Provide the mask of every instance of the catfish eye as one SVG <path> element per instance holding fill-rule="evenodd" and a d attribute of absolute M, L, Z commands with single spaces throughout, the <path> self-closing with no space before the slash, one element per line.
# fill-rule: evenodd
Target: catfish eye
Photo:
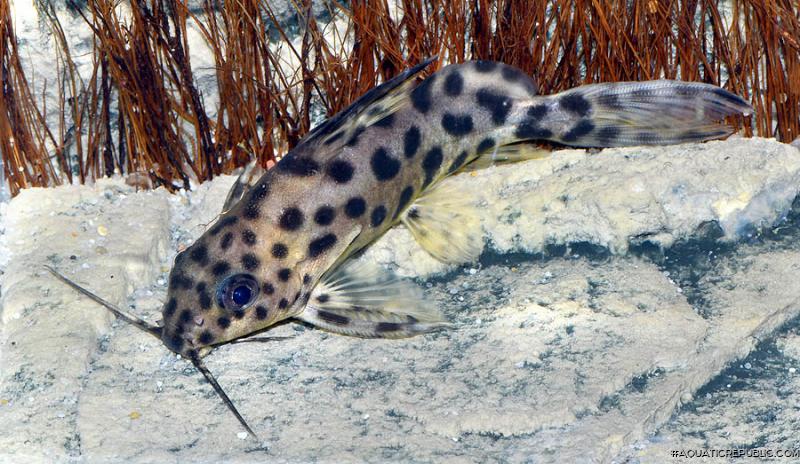
<path fill-rule="evenodd" d="M 235 311 L 240 310 L 245 308 L 254 302 L 258 294 L 259 286 L 255 279 L 250 274 L 239 274 L 228 277 L 220 284 L 217 291 L 217 301 L 220 306 L 227 310 Z"/>

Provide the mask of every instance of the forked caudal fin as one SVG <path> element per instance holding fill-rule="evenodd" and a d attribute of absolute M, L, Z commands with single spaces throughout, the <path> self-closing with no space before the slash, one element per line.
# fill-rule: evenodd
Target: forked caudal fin
<path fill-rule="evenodd" d="M 586 85 L 554 95 L 535 99 L 520 118 L 515 134 L 520 139 L 546 139 L 572 146 L 591 147 L 614 147 L 644 145 L 664 145 L 704 141 L 723 137 L 733 132 L 732 127 L 720 122 L 730 116 L 752 114 L 752 107 L 740 97 L 721 88 L 709 84 L 664 80 L 656 81 L 608 83 Z"/>
<path fill-rule="evenodd" d="M 50 266 L 46 265 L 44 267 L 53 275 L 61 281 L 78 292 L 106 308 L 118 317 L 144 331 L 160 339 L 164 328 L 149 323 L 141 319 L 127 313 L 90 291 L 84 288 L 60 273 Z M 226 406 L 250 435 L 254 438 L 258 438 L 236 408 L 222 388 L 198 356 L 196 355 L 191 357 L 190 361 L 209 383 Z"/>

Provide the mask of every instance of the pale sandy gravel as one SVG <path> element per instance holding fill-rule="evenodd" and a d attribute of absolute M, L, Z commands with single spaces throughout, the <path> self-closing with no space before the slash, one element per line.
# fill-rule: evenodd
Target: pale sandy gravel
<path fill-rule="evenodd" d="M 764 462 L 765 453 L 793 453 L 790 458 L 776 458 L 770 462 L 800 462 L 800 367 L 800 320 L 795 317 L 773 337 L 759 337 L 756 348 L 750 355 L 732 363 L 724 372 L 703 388 L 667 423 L 653 436 L 633 444 L 623 451 L 621 461 L 647 463 L 663 463 L 672 450 L 753 450 L 756 454 L 737 459 L 680 459 L 675 462 Z M 709 308 L 727 307 L 741 320 L 755 312 L 767 312 L 784 303 L 795 311 L 800 303 L 785 288 L 796 288 L 799 267 L 800 239 L 796 230 L 784 239 L 771 241 L 764 245 L 739 247 L 736 253 L 719 260 L 711 271 L 697 283 L 707 301 L 703 304 Z M 717 338 L 730 336 L 730 331 L 714 334 Z"/>
<path fill-rule="evenodd" d="M 105 297 L 155 321 L 165 292 L 163 280 L 176 247 L 198 235 L 218 212 L 231 177 L 206 184 L 184 197 L 162 192 L 134 192 L 120 181 L 104 181 L 95 186 L 26 191 L 8 206 L 2 245 L 11 256 L 2 278 L 2 337 L 0 341 L 0 461 L 170 462 L 362 461 L 543 462 L 637 460 L 652 450 L 652 463 L 665 460 L 647 439 L 669 422 L 673 412 L 731 361 L 742 357 L 798 312 L 798 251 L 792 247 L 751 250 L 745 262 L 727 255 L 689 290 L 640 252 L 642 241 L 665 247 L 708 231 L 710 222 L 718 222 L 725 241 L 745 239 L 752 223 L 771 223 L 787 210 L 800 187 L 800 157 L 794 148 L 767 140 L 755 139 L 661 148 L 610 150 L 592 156 L 581 150 L 564 151 L 549 159 L 490 169 L 452 179 L 482 207 L 484 229 L 491 245 L 478 264 L 447 271 L 429 260 L 402 229 L 392 231 L 363 257 L 395 266 L 402 273 L 428 279 L 419 281 L 456 324 L 456 330 L 400 341 L 362 340 L 337 336 L 291 324 L 278 327 L 275 333 L 296 336 L 280 343 L 226 346 L 209 356 L 207 363 L 260 436 L 260 442 L 238 439 L 241 428 L 189 365 L 169 354 L 157 340 L 119 323 L 42 272 L 40 264 L 51 263 Z M 590 242 L 614 253 L 553 257 L 552 249 L 573 242 Z"/>

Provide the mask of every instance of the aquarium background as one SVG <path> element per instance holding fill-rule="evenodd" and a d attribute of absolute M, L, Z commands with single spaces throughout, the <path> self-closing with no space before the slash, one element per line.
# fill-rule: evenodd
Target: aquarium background
<path fill-rule="evenodd" d="M 798 5 L 789 1 L 447 2 L 256 3 L 89 3 L 1 2 L 4 86 L 0 141 L 6 184 L 0 210 L 0 461 L 149 462 L 382 461 L 437 462 L 682 462 L 675 450 L 730 449 L 800 449 L 800 302 L 798 230 L 800 150 L 788 143 L 799 136 Z M 666 147 L 559 151 L 548 158 L 475 171 L 446 181 L 480 208 L 486 247 L 477 263 L 449 268 L 427 255 L 402 226 L 391 230 L 361 257 L 415 280 L 455 325 L 455 330 L 403 340 L 364 340 L 338 336 L 298 324 L 282 325 L 270 333 L 293 338 L 269 344 L 226 345 L 216 350 L 206 362 L 260 438 L 251 440 L 190 364 L 53 279 L 41 266 L 48 264 L 120 306 L 153 322 L 159 320 L 171 261 L 215 220 L 238 168 L 254 158 L 268 167 L 314 126 L 377 83 L 435 53 L 443 64 L 474 58 L 496 59 L 516 65 L 535 77 L 544 94 L 590 82 L 668 77 L 717 83 L 748 98 L 756 115 L 736 122 L 741 132 L 724 141 Z"/>

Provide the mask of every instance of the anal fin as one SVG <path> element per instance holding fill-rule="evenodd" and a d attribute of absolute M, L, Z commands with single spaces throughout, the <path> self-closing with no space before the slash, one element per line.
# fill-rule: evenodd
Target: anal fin
<path fill-rule="evenodd" d="M 449 325 L 438 311 L 424 300 L 422 290 L 411 282 L 399 278 L 390 271 L 381 269 L 377 265 L 350 261 L 323 278 L 314 290 L 303 312 L 297 318 L 322 329 L 341 334 L 369 338 L 404 338 L 449 327 Z"/>
<path fill-rule="evenodd" d="M 475 170 L 487 168 L 496 165 L 530 160 L 547 158 L 552 154 L 552 150 L 543 148 L 531 143 L 516 143 L 501 146 L 497 146 L 479 154 L 477 158 L 466 165 L 464 170 Z"/>
<path fill-rule="evenodd" d="M 461 264 L 473 261 L 481 254 L 484 245 L 482 228 L 477 206 L 472 203 L 473 198 L 445 180 L 423 194 L 402 215 L 401 220 L 422 247 L 435 258 L 446 263 Z"/>

